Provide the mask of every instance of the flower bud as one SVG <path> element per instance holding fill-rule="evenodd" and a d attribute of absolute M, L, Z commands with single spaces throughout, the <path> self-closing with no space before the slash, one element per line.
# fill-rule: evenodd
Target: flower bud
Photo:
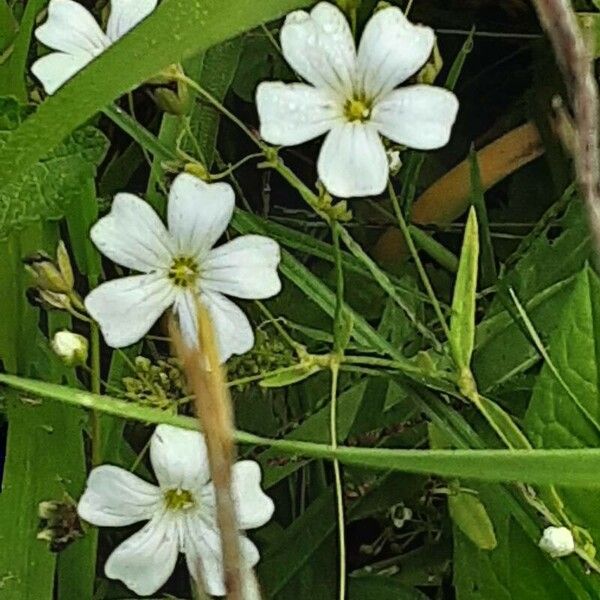
<path fill-rule="evenodd" d="M 56 333 L 51 343 L 52 348 L 55 353 L 62 361 L 66 365 L 70 367 L 82 365 L 86 363 L 88 356 L 88 342 L 86 338 L 80 335 L 71 332 L 67 330 L 63 330 Z"/>
<path fill-rule="evenodd" d="M 552 527 L 545 528 L 542 538 L 539 543 L 540 548 L 554 558 L 564 557 L 572 554 L 575 550 L 575 544 L 573 536 L 570 530 L 565 527 Z"/>
<path fill-rule="evenodd" d="M 397 150 L 393 150 L 389 149 L 386 153 L 388 161 L 390 173 L 393 177 L 398 174 L 402 166 L 402 162 L 400 156 L 400 152 Z"/>
<path fill-rule="evenodd" d="M 443 67 L 443 60 L 438 47 L 437 43 L 434 44 L 432 55 L 429 60 L 417 75 L 417 79 L 418 83 L 433 85 Z"/>
<path fill-rule="evenodd" d="M 43 252 L 39 252 L 27 258 L 25 261 L 27 271 L 32 275 L 35 285 L 38 289 L 61 294 L 69 294 L 73 291 L 74 281 L 74 277 L 69 256 L 64 243 L 60 241 L 57 248 L 56 257 L 56 261 Z"/>

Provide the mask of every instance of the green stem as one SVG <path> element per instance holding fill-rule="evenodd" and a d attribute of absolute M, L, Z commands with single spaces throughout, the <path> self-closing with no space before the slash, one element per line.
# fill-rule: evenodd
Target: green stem
<path fill-rule="evenodd" d="M 91 339 L 91 390 L 93 394 L 101 394 L 101 365 L 100 342 L 100 332 L 97 323 L 92 323 L 90 327 Z M 102 461 L 101 441 L 101 419 L 98 411 L 92 410 L 90 417 L 92 452 L 92 466 L 100 465 Z"/>
<path fill-rule="evenodd" d="M 337 516 L 338 533 L 339 579 L 339 600 L 344 600 L 346 596 L 346 548 L 345 531 L 344 502 L 342 480 L 340 464 L 338 459 L 334 458 L 333 463 Z M 334 452 L 338 451 L 337 432 L 337 403 L 339 364 L 334 360 L 331 365 L 331 385 L 330 408 L 330 431 L 331 447 Z"/>
<path fill-rule="evenodd" d="M 343 358 L 347 341 L 345 331 L 344 316 L 344 290 L 345 286 L 338 223 L 332 222 L 332 234 L 334 249 L 336 273 L 336 303 L 334 317 L 334 352 L 330 360 L 331 379 L 330 400 L 330 443 L 332 448 L 335 452 L 338 447 L 337 414 L 338 383 L 340 363 Z M 338 531 L 339 583 L 339 600 L 345 600 L 346 592 L 346 551 L 344 505 L 344 498 L 341 469 L 338 459 L 334 459 L 333 463 Z"/>
<path fill-rule="evenodd" d="M 388 182 L 388 188 L 389 192 L 400 229 L 405 239 L 420 276 L 422 282 L 432 303 L 434 310 L 447 339 L 450 339 L 450 332 L 443 313 L 430 281 L 413 240 L 411 233 L 401 210 L 396 193 L 391 182 Z"/>

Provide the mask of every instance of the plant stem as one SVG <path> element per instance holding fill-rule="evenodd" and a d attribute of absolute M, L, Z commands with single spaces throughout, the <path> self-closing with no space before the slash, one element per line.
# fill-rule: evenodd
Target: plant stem
<path fill-rule="evenodd" d="M 341 471 L 339 460 L 337 458 L 333 460 L 334 480 L 336 500 L 338 533 L 339 581 L 339 600 L 344 600 L 346 596 L 346 550 L 345 529 L 343 489 Z M 330 422 L 330 431 L 331 447 L 334 452 L 338 450 L 337 433 L 337 397 L 339 368 L 339 364 L 336 360 L 332 360 L 331 367 Z"/>
<path fill-rule="evenodd" d="M 332 233 L 335 257 L 336 279 L 336 303 L 334 317 L 334 351 L 330 360 L 331 379 L 330 400 L 330 442 L 332 450 L 336 451 L 338 447 L 337 416 L 338 383 L 340 363 L 343 358 L 346 344 L 344 305 L 344 283 L 343 267 L 340 244 L 339 230 L 336 222 L 332 222 Z M 336 457 L 333 462 L 338 530 L 339 586 L 339 600 L 345 600 L 346 592 L 346 552 L 344 506 L 344 496 L 340 464 Z"/>
<path fill-rule="evenodd" d="M 101 366 L 100 343 L 100 332 L 97 323 L 92 323 L 90 327 L 91 343 L 91 390 L 93 394 L 101 394 Z M 91 451 L 92 466 L 96 466 L 100 465 L 102 461 L 101 438 L 101 418 L 98 411 L 93 410 L 90 415 L 91 434 L 92 452 Z"/>
<path fill-rule="evenodd" d="M 449 339 L 450 333 L 447 323 L 426 271 L 420 258 L 412 237 L 411 233 L 401 210 L 396 193 L 391 182 L 388 182 L 388 188 L 389 192 L 400 229 L 405 239 L 417 268 L 422 282 L 429 296 L 438 319 L 446 337 Z"/>

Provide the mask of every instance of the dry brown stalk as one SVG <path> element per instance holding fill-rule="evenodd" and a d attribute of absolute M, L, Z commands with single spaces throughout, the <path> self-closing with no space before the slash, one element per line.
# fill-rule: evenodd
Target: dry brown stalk
<path fill-rule="evenodd" d="M 208 452 L 211 474 L 216 496 L 217 518 L 221 538 L 227 598 L 231 600 L 243 600 L 242 579 L 240 564 L 239 539 L 238 526 L 231 484 L 231 469 L 235 456 L 235 449 L 233 435 L 234 430 L 230 396 L 226 387 L 223 369 L 220 364 L 214 331 L 208 312 L 202 303 L 198 300 L 197 308 L 199 331 L 199 347 L 191 348 L 184 342 L 176 320 L 171 317 L 170 322 L 171 337 L 177 354 L 182 362 L 189 388 L 194 397 L 195 409 L 205 436 Z"/>
<path fill-rule="evenodd" d="M 540 20 L 551 42 L 569 92 L 573 113 L 574 134 L 573 145 L 573 157 L 578 182 L 585 202 L 594 247 L 598 256 L 600 248 L 600 154 L 598 146 L 600 137 L 598 88 L 595 77 L 593 60 L 586 45 L 571 4 L 570 0 L 533 0 Z"/>

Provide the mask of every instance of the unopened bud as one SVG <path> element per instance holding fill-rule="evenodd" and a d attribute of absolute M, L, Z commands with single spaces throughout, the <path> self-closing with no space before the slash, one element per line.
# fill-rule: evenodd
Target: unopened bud
<path fill-rule="evenodd" d="M 25 261 L 27 271 L 32 275 L 35 285 L 38 289 L 61 294 L 69 294 L 73 291 L 74 281 L 73 271 L 71 265 L 70 259 L 64 243 L 60 241 L 57 248 L 57 256 L 56 261 L 44 253 L 39 252 L 29 257 Z"/>
<path fill-rule="evenodd" d="M 552 527 L 545 528 L 542 538 L 539 543 L 540 548 L 554 558 L 558 558 L 567 556 L 571 554 L 575 551 L 575 542 L 571 531 L 565 527 Z"/>
<path fill-rule="evenodd" d="M 62 361 L 66 365 L 70 367 L 82 365 L 86 363 L 88 356 L 88 342 L 86 338 L 80 335 L 67 330 L 63 330 L 56 333 L 51 343 L 52 348 L 55 353 Z"/>
<path fill-rule="evenodd" d="M 402 162 L 400 156 L 400 152 L 397 150 L 388 150 L 386 154 L 387 154 L 388 163 L 391 176 L 394 176 L 398 174 L 402 166 Z"/>
<path fill-rule="evenodd" d="M 417 79 L 418 83 L 427 84 L 433 84 L 437 78 L 443 67 L 443 60 L 436 41 L 434 45 L 431 57 L 418 74 Z"/>

